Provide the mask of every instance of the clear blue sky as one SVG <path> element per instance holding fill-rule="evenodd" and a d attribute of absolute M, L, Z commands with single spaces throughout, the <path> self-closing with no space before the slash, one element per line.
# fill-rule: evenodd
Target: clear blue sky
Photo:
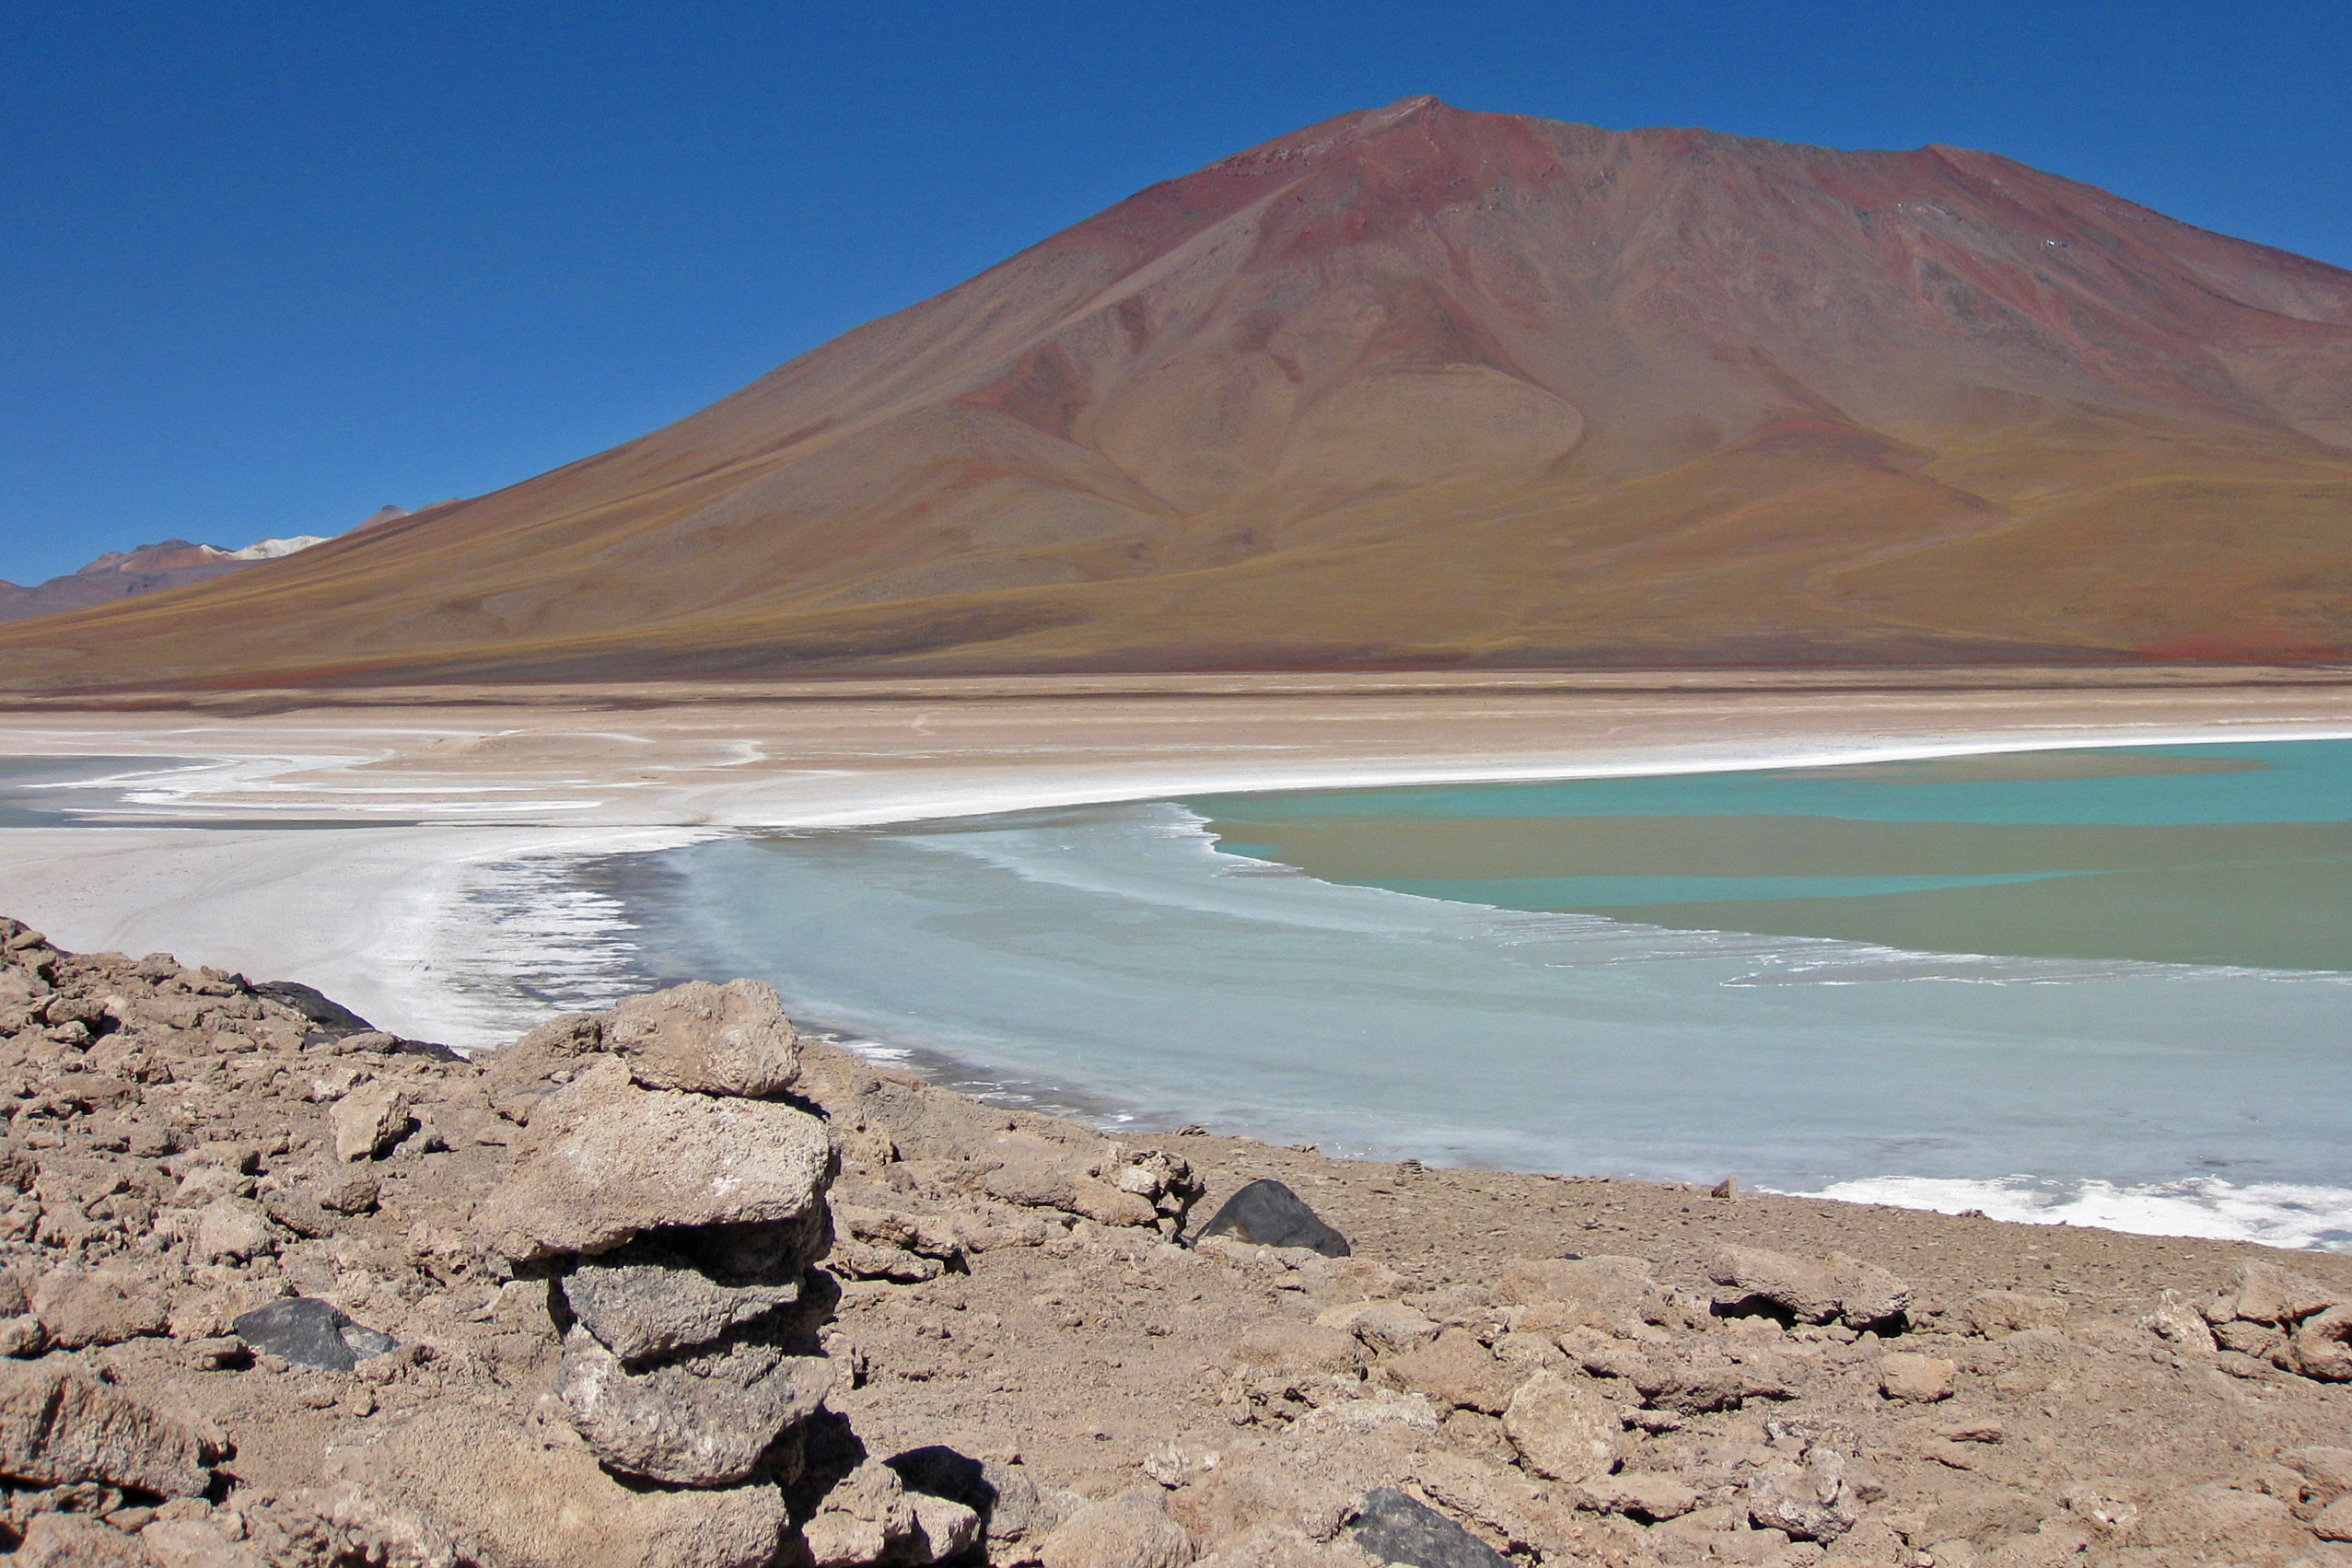
<path fill-rule="evenodd" d="M 237 546 L 263 535 L 341 530 L 377 506 L 491 490 L 684 414 L 842 330 L 937 291 L 1133 191 L 1321 118 L 1426 91 L 1463 106 L 1622 126 L 1671 123 L 1834 145 L 1977 145 L 2109 188 L 2193 222 L 2352 266 L 2352 6 L 2316 3 L 2152 4 L 1506 4 L 860 5 L 525 3 L 88 3 L 17 8 L 0 60 L 0 575 L 23 583 L 70 569 L 100 551 L 173 535 Z"/>

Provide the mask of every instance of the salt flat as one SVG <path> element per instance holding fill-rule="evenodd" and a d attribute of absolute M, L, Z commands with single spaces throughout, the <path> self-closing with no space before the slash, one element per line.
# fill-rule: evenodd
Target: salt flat
<path fill-rule="evenodd" d="M 117 807 L 92 791 L 59 798 L 73 824 L 0 829 L 0 873 L 11 910 L 78 949 L 162 950 L 255 973 L 302 975 L 391 1028 L 472 1047 L 498 1040 L 541 1005 L 515 994 L 511 976 L 547 964 L 595 967 L 601 931 L 594 901 L 530 870 L 743 829 L 847 826 L 1189 793 L 1691 771 L 2109 744 L 2352 737 L 2352 679 L 2334 672 L 2163 669 L 2129 673 L 2020 669 L 1801 675 L 1630 672 L 1580 676 L 1120 677 L 227 693 L 89 703 L 23 699 L 0 711 L 0 757 L 123 756 L 179 760 L 116 785 Z M 499 884 L 543 919 L 493 921 L 480 895 Z"/>

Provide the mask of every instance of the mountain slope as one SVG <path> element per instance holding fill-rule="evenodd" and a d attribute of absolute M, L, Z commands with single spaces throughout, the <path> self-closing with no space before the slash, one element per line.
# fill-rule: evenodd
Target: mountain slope
<path fill-rule="evenodd" d="M 1452 109 L 1424 98 L 1323 123 L 1143 192 L 933 299 L 842 336 L 678 424 L 518 485 L 332 542 L 254 575 L 0 633 L 0 669 L 20 683 L 1269 666 L 1706 664 L 2171 658 L 2335 659 L 2352 653 L 2352 273 L 2183 226 L 2109 194 L 1980 152 L 1837 152 L 1682 130 L 1616 132 Z"/>

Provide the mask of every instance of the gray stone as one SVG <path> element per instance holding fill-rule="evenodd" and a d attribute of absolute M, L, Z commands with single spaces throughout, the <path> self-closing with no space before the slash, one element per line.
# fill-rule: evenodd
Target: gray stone
<path fill-rule="evenodd" d="M 556 1390 L 577 1430 L 608 1469 L 674 1485 L 711 1488 L 730 1485 L 754 1474 L 775 1439 L 813 1414 L 833 1384 L 833 1365 L 820 1354 L 800 1353 L 769 1325 L 759 1323 L 699 1353 L 633 1370 L 576 1324 L 565 1336 Z"/>
<path fill-rule="evenodd" d="M 1342 1235 L 1321 1219 L 1292 1190 L 1278 1180 L 1259 1178 L 1240 1189 L 1218 1209 L 1199 1233 L 1202 1237 L 1223 1235 L 1254 1245 L 1308 1249 L 1329 1258 L 1350 1256 L 1350 1246 Z"/>
<path fill-rule="evenodd" d="M 801 1300 L 802 1275 L 790 1270 L 778 1283 L 723 1283 L 678 1251 L 651 1239 L 642 1238 L 610 1253 L 585 1260 L 560 1285 L 575 1318 L 602 1344 L 626 1363 L 667 1355 L 713 1342 L 733 1329 Z"/>
<path fill-rule="evenodd" d="M 772 987 L 752 980 L 737 980 L 721 986 L 699 981 L 622 1000 L 602 1021 L 602 1047 L 626 1059 L 634 1080 L 648 1087 L 756 1098 L 783 1093 L 798 1076 L 798 1040 Z"/>
<path fill-rule="evenodd" d="M 252 1352 L 277 1355 L 296 1365 L 315 1369 L 347 1373 L 359 1362 L 397 1349 L 397 1342 L 378 1330 L 362 1326 L 332 1304 L 315 1297 L 296 1297 L 276 1301 L 239 1316 L 232 1323 L 233 1331 Z"/>
<path fill-rule="evenodd" d="M 1385 1487 L 1370 1491 L 1358 1507 L 1349 1527 L 1357 1544 L 1370 1556 L 1384 1562 L 1417 1568 L 1509 1568 L 1509 1562 L 1451 1519 L 1398 1490 Z"/>
<path fill-rule="evenodd" d="M 392 1085 L 378 1082 L 355 1087 L 337 1103 L 331 1116 L 336 1157 L 345 1162 L 356 1162 L 384 1154 L 414 1125 L 405 1093 Z"/>
<path fill-rule="evenodd" d="M 1836 1253 L 1820 1263 L 1759 1249 L 1726 1245 L 1717 1249 L 1708 1265 L 1710 1276 L 1721 1288 L 1715 1299 L 1716 1310 L 1729 1315 L 1762 1314 L 1806 1323 L 1839 1322 L 1857 1330 L 1880 1327 L 1900 1321 L 1912 1298 L 1909 1285 L 1885 1269 Z"/>
<path fill-rule="evenodd" d="M 911 1542 L 919 1529 L 913 1503 L 900 1476 L 883 1465 L 867 1458 L 834 1480 L 801 1526 L 801 1547 L 811 1568 L 856 1568 L 890 1560 L 896 1549 Z"/>
<path fill-rule="evenodd" d="M 823 1123 L 786 1104 L 636 1087 L 623 1064 L 600 1063 L 538 1104 L 519 1141 L 512 1174 L 482 1205 L 474 1223 L 489 1243 L 517 1262 L 609 1251 L 649 1230 L 711 1225 L 807 1224 L 821 1206 L 833 1168 L 833 1153 Z"/>

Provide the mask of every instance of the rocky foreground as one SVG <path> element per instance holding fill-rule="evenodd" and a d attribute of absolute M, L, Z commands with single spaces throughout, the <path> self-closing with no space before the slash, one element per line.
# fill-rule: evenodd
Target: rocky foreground
<path fill-rule="evenodd" d="M 2342 1260 L 1644 1183 L 1458 1172 L 1357 1162 L 1185 1131 L 1115 1141 L 1078 1123 L 986 1106 L 798 1037 L 765 987 L 693 985 L 561 1018 L 476 1063 L 379 1032 L 314 992 L 150 958 L 70 955 L 0 920 L 0 1542 L 27 1562 L 154 1567 L 990 1563 L 1084 1568 L 1744 1564 L 2352 1564 L 2352 1269 Z"/>

